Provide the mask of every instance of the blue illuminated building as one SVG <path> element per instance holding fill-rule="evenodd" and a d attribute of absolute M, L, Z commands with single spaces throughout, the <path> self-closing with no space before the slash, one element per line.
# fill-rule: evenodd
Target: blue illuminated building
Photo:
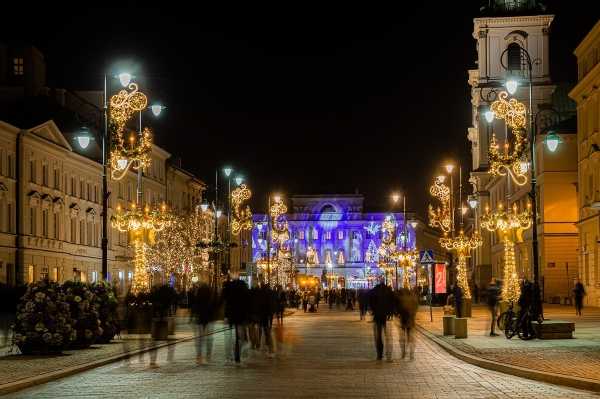
<path fill-rule="evenodd" d="M 363 211 L 364 198 L 361 194 L 324 196 L 320 195 L 302 195 L 292 197 L 286 218 L 289 224 L 292 261 L 298 273 L 321 277 L 323 282 L 329 281 L 329 285 L 358 288 L 368 286 L 369 276 L 371 280 L 382 274 L 377 265 L 378 259 L 378 250 L 382 237 L 381 224 L 386 217 L 392 214 L 397 223 L 397 242 L 400 246 L 404 238 L 404 221 L 402 212 L 368 213 Z M 254 224 L 252 234 L 252 250 L 253 264 L 267 257 L 267 217 L 263 214 L 256 214 L 254 218 Z M 407 213 L 407 248 L 414 248 L 416 240 L 415 230 L 411 225 L 414 215 Z M 317 255 L 312 257 L 314 264 L 307 263 L 307 251 L 312 247 Z"/>

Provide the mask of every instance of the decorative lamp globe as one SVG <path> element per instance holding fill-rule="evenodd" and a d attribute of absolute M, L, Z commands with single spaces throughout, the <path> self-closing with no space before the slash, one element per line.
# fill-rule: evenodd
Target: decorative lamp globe
<path fill-rule="evenodd" d="M 488 111 L 484 112 L 484 116 L 486 120 L 488 123 L 492 123 L 494 119 L 495 115 L 495 113 L 491 110 L 486 110 Z"/>
<path fill-rule="evenodd" d="M 242 176 L 238 176 L 235 178 L 235 182 L 238 186 L 242 184 L 243 180 L 244 180 Z"/>
<path fill-rule="evenodd" d="M 519 85 L 518 80 L 513 77 L 509 77 L 511 78 L 508 78 L 505 84 L 505 86 L 509 94 L 514 95 Z"/>
<path fill-rule="evenodd" d="M 132 77 L 133 76 L 129 73 L 125 72 L 118 74 L 118 78 L 120 82 L 120 83 L 123 87 L 127 87 L 131 81 Z"/>
<path fill-rule="evenodd" d="M 411 227 L 414 229 L 417 227 L 418 223 L 418 222 L 414 220 L 410 222 Z"/>
<path fill-rule="evenodd" d="M 475 209 L 476 208 L 478 204 L 478 200 L 474 196 L 470 196 L 468 200 L 469 206 L 473 209 Z"/>
<path fill-rule="evenodd" d="M 454 165 L 452 164 L 449 164 L 445 165 L 445 168 L 448 174 L 451 174 L 454 169 Z"/>
<path fill-rule="evenodd" d="M 226 177 L 229 177 L 233 170 L 232 168 L 228 167 L 227 167 L 223 169 L 224 173 L 225 173 Z"/>
<path fill-rule="evenodd" d="M 558 147 L 558 146 L 562 141 L 560 137 L 555 133 L 551 132 L 547 134 L 545 139 L 545 143 L 547 147 L 550 152 L 555 152 Z"/>
<path fill-rule="evenodd" d="M 150 108 L 154 116 L 158 117 L 161 113 L 162 111 L 165 107 L 161 105 L 157 104 L 155 104 L 150 107 Z"/>
<path fill-rule="evenodd" d="M 217 210 L 216 213 L 216 217 L 219 218 L 220 218 L 222 214 L 222 210 Z"/>
<path fill-rule="evenodd" d="M 202 211 L 202 212 L 206 212 L 208 208 L 209 205 L 208 204 L 205 200 L 200 206 L 200 207 Z"/>
<path fill-rule="evenodd" d="M 79 145 L 82 149 L 86 149 L 89 146 L 90 142 L 91 141 L 89 136 L 78 136 L 77 139 Z"/>
<path fill-rule="evenodd" d="M 119 170 L 123 170 L 127 167 L 128 161 L 127 159 L 123 158 L 117 160 L 117 167 Z"/>

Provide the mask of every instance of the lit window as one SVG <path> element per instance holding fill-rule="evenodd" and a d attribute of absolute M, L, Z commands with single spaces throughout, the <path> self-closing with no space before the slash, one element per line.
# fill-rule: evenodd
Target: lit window
<path fill-rule="evenodd" d="M 340 240 L 344 239 L 344 234 L 343 230 L 339 230 L 338 233 L 338 239 Z"/>
<path fill-rule="evenodd" d="M 312 236 L 314 237 L 311 237 L 315 240 L 317 240 L 319 237 L 318 231 L 315 229 L 313 229 L 313 233 Z"/>
<path fill-rule="evenodd" d="M 304 240 L 305 236 L 304 230 L 300 230 L 298 233 L 299 237 L 297 237 L 301 240 Z"/>
<path fill-rule="evenodd" d="M 23 58 L 14 58 L 13 61 L 13 72 L 15 76 L 20 76 L 24 75 L 24 62 Z"/>
<path fill-rule="evenodd" d="M 91 276 L 92 283 L 96 283 L 98 279 L 97 276 L 97 271 L 92 271 L 92 278 Z"/>
<path fill-rule="evenodd" d="M 331 233 L 332 232 L 328 231 L 324 233 L 324 237 L 326 240 L 330 240 L 331 238 Z"/>

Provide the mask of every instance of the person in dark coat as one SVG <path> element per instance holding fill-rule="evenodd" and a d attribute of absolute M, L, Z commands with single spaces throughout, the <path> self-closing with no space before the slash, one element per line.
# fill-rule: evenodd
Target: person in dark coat
<path fill-rule="evenodd" d="M 201 284 L 193 289 L 190 296 L 191 306 L 191 312 L 195 321 L 197 337 L 196 340 L 197 364 L 204 364 L 210 359 L 212 352 L 212 323 L 215 318 L 217 300 L 215 291 L 206 284 Z"/>
<path fill-rule="evenodd" d="M 245 329 L 243 327 L 247 320 L 249 304 L 249 290 L 247 284 L 242 280 L 237 279 L 235 280 L 227 281 L 224 285 L 222 294 L 225 305 L 225 317 L 227 318 L 230 328 L 233 327 L 235 331 L 234 359 L 236 363 L 240 363 L 241 359 L 240 352 L 240 337 Z"/>
<path fill-rule="evenodd" d="M 495 331 L 497 316 L 498 308 L 499 288 L 496 282 L 493 278 L 486 292 L 488 309 L 490 310 L 491 317 L 490 336 L 499 336 Z"/>
<path fill-rule="evenodd" d="M 364 320 L 366 314 L 368 309 L 368 291 L 364 289 L 360 289 L 358 293 L 358 298 L 360 314 L 360 320 Z"/>
<path fill-rule="evenodd" d="M 393 314 L 394 306 L 394 296 L 391 288 L 381 282 L 369 292 L 369 304 L 373 317 L 373 323 L 375 343 L 377 355 L 377 360 L 381 360 L 383 357 L 384 345 L 383 337 L 385 334 L 385 344 L 386 356 L 389 361 L 391 358 L 392 348 L 389 329 L 386 329 L 387 318 Z"/>
<path fill-rule="evenodd" d="M 583 315 L 582 314 L 583 303 L 583 299 L 586 294 L 583 284 L 581 283 L 579 279 L 578 279 L 573 290 L 574 299 L 575 303 L 576 313 L 579 316 Z"/>
<path fill-rule="evenodd" d="M 463 291 L 459 285 L 455 284 L 454 286 L 453 293 L 455 308 L 455 314 L 457 318 L 461 318 L 462 316 L 463 293 Z"/>

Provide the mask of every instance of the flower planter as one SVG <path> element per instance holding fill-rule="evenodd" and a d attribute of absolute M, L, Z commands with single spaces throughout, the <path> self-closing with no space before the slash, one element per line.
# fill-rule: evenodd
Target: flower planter
<path fill-rule="evenodd" d="M 64 348 L 63 347 L 35 345 L 21 344 L 17 345 L 23 355 L 33 355 L 40 356 L 57 355 L 61 354 Z"/>
<path fill-rule="evenodd" d="M 152 327 L 151 332 L 153 340 L 167 340 L 169 334 L 168 327 L 170 322 L 166 319 L 154 318 L 152 321 Z"/>
<path fill-rule="evenodd" d="M 127 323 L 127 330 L 128 334 L 147 334 L 151 332 L 152 324 L 152 313 L 151 309 L 140 309 L 130 308 Z"/>

